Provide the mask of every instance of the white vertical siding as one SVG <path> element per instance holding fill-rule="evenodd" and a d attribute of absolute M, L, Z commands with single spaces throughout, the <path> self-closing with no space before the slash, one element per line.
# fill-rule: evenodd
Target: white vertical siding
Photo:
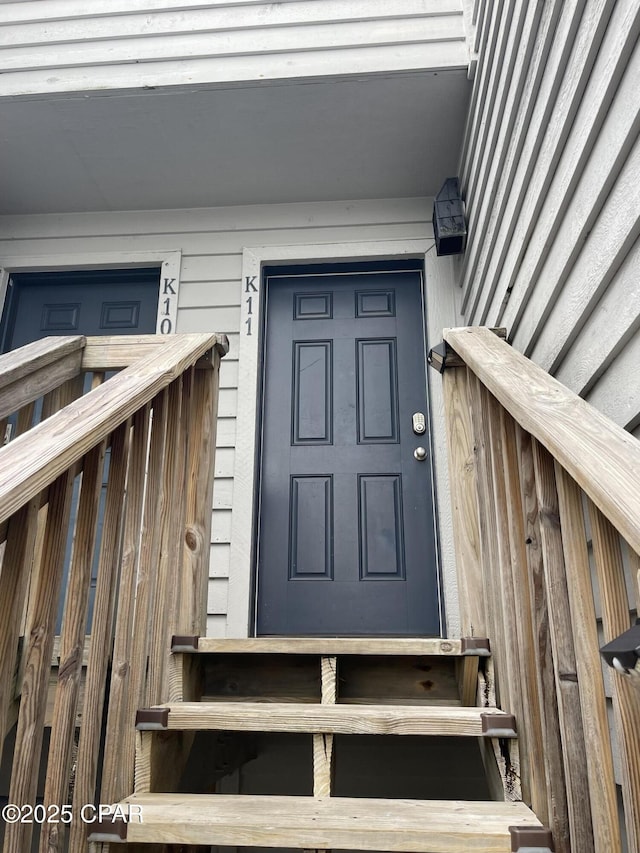
<path fill-rule="evenodd" d="M 633 431 L 640 423 L 640 120 L 640 44 L 640 3 L 603 0 L 533 3 L 504 0 L 488 5 L 482 23 L 486 48 L 480 53 L 461 167 L 462 190 L 466 200 L 470 242 L 458 269 L 465 315 L 468 324 L 506 325 L 511 343 L 623 426 Z"/>
<path fill-rule="evenodd" d="M 0 4 L 0 95 L 8 95 L 181 85 L 369 72 L 466 67 L 468 57 L 464 36 L 461 0 L 294 0 L 272 3 L 259 0 L 129 0 L 90 0 L 25 0 Z"/>
<path fill-rule="evenodd" d="M 326 244 L 371 241 L 371 256 L 376 255 L 376 240 L 421 240 L 431 235 L 429 199 L 258 206 L 178 211 L 0 217 L 0 268 L 6 258 L 45 256 L 63 265 L 71 255 L 137 252 L 181 250 L 182 258 L 177 332 L 211 331 L 229 334 L 231 352 L 222 360 L 216 457 L 208 611 L 208 634 L 223 635 L 226 623 L 236 426 L 242 251 L 247 246 Z M 444 324 L 453 324 L 453 316 Z"/>

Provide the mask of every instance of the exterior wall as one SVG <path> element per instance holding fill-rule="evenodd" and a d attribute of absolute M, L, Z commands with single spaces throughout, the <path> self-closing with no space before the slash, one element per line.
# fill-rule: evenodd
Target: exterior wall
<path fill-rule="evenodd" d="M 463 35 L 462 0 L 397 0 L 393 5 L 383 0 L 282 0 L 276 4 L 251 0 L 108 0 L 22 0 L 3 3 L 0 18 L 0 49 L 3 72 L 0 82 L 0 96 L 203 84 L 309 76 L 466 67 L 468 57 Z"/>
<path fill-rule="evenodd" d="M 469 41 L 480 48 L 460 173 L 469 226 L 469 244 L 458 271 L 466 323 L 506 326 L 512 344 L 625 428 L 640 434 L 640 231 L 640 103 L 637 95 L 640 85 L 640 5 L 636 2 L 506 2 L 486 3 L 475 3 L 476 28 Z"/>
<path fill-rule="evenodd" d="M 621 426 L 640 438 L 640 105 L 640 3 L 605 0 L 590 2 L 476 2 L 473 9 L 464 4 L 471 48 L 479 51 L 460 172 L 468 219 L 469 239 L 466 253 L 457 266 L 465 323 L 506 327 L 512 344 Z M 611 696 L 610 674 L 605 666 L 605 688 Z M 618 782 L 621 770 L 614 752 Z M 629 590 L 636 580 L 628 577 Z"/>
<path fill-rule="evenodd" d="M 230 353 L 222 360 L 212 534 L 208 634 L 221 636 L 226 632 L 242 636 L 247 630 L 248 583 L 235 600 L 234 625 L 227 626 L 229 574 L 238 571 L 247 576 L 250 555 L 245 551 L 244 565 L 231 567 L 232 509 L 241 488 L 234 497 L 234 474 L 247 470 L 236 457 L 236 436 L 255 433 L 255 413 L 237 424 L 241 309 L 241 280 L 244 256 L 260 253 L 267 260 L 273 253 L 268 247 L 286 247 L 290 260 L 329 260 L 333 257 L 363 259 L 427 254 L 428 334 L 430 346 L 440 341 L 442 327 L 456 325 L 452 280 L 446 258 L 434 263 L 430 199 L 259 206 L 151 212 L 0 217 L 0 267 L 39 266 L 43 268 L 98 265 L 116 266 L 120 263 L 144 263 L 147 258 L 181 257 L 179 276 L 177 332 L 216 331 L 230 335 Z M 456 592 L 449 515 L 447 510 L 440 517 L 444 581 L 449 633 L 456 634 L 457 619 Z M 431 378 L 436 470 L 441 507 L 447 507 L 446 464 L 439 377 Z M 234 523 L 245 541 L 251 537 L 251 502 Z M 243 490 L 253 490 L 251 475 Z"/>

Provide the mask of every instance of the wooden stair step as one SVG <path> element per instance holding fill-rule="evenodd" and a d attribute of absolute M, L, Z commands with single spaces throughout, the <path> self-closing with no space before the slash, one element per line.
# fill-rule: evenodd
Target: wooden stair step
<path fill-rule="evenodd" d="M 196 637 L 174 637 L 172 646 L 175 652 L 234 654 L 263 654 L 316 655 L 328 656 L 345 655 L 435 656 L 457 657 L 469 655 L 476 656 L 486 656 L 490 653 L 488 640 L 475 638 L 450 639 L 432 638 L 382 638 L 357 637 L 335 638 L 293 637 L 270 637 L 231 639 Z"/>
<path fill-rule="evenodd" d="M 204 701 L 170 704 L 138 711 L 137 728 L 141 730 L 206 730 L 388 735 L 489 736 L 515 737 L 513 718 L 499 709 L 454 706 L 346 705 L 280 703 L 208 702 Z"/>
<path fill-rule="evenodd" d="M 333 673 L 333 692 L 338 703 L 449 705 L 474 706 L 476 702 L 478 669 L 481 658 L 490 654 L 489 641 L 483 638 L 442 639 L 426 638 L 264 638 L 222 639 L 193 636 L 173 637 L 172 650 L 181 656 L 189 684 L 199 682 L 197 691 L 174 692 L 172 699 L 191 699 L 204 696 L 210 701 L 318 702 L 323 694 L 329 679 L 322 674 L 325 665 L 330 665 Z"/>
<path fill-rule="evenodd" d="M 511 850 L 510 826 L 540 827 L 540 822 L 526 805 L 516 802 L 387 800 L 373 799 L 254 796 L 248 797 L 233 795 L 137 794 L 127 799 L 118 808 L 131 811 L 128 823 L 111 825 L 109 819 L 90 831 L 89 841 L 124 841 L 128 843 L 213 845 L 247 847 L 280 847 L 302 849 L 342 849 L 403 851 L 407 853 L 507 853 Z"/>

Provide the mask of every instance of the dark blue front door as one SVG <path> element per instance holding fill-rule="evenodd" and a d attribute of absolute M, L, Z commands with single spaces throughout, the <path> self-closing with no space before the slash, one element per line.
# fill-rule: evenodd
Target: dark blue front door
<path fill-rule="evenodd" d="M 440 635 L 440 615 L 429 443 L 421 271 L 398 264 L 387 268 L 332 271 L 266 271 L 267 311 L 264 362 L 262 466 L 260 496 L 257 592 L 257 629 L 259 634 L 312 635 Z M 425 415 L 427 432 L 415 434 L 413 414 Z M 413 453 L 420 446 L 428 452 L 422 462 Z"/>

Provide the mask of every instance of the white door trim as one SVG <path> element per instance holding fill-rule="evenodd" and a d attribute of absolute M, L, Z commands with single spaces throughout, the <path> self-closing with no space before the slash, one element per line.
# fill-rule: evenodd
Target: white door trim
<path fill-rule="evenodd" d="M 23 254 L 4 258 L 0 267 L 0 317 L 4 309 L 6 294 L 10 275 L 14 273 L 33 272 L 39 271 L 48 272 L 89 269 L 128 268 L 141 267 L 158 264 L 160 268 L 160 287 L 157 312 L 156 334 L 171 334 L 176 332 L 181 264 L 181 250 L 160 250 L 158 251 L 130 252 L 72 253 L 28 256 Z"/>
<path fill-rule="evenodd" d="M 416 240 L 384 240 L 348 243 L 247 247 L 243 250 L 241 290 L 237 427 L 234 473 L 227 621 L 227 637 L 248 637 L 253 629 L 253 615 L 251 611 L 252 559 L 254 532 L 254 496 L 256 485 L 256 444 L 259 350 L 263 305 L 261 280 L 263 266 L 275 264 L 309 264 L 321 262 L 380 261 L 409 257 L 426 257 L 427 346 L 438 343 L 442 336 L 428 319 L 433 316 L 438 324 L 446 315 L 445 325 L 455 325 L 454 297 L 444 298 L 444 305 L 452 310 L 443 312 L 440 290 L 449 285 L 448 276 L 436 275 L 431 277 L 435 256 L 433 238 Z M 434 443 L 442 464 L 436 464 L 436 486 L 440 498 L 439 506 L 448 501 L 448 486 L 440 385 L 429 381 L 430 389 L 434 391 Z M 440 525 L 443 558 L 442 574 L 451 573 L 453 554 L 452 540 L 447 530 Z M 455 634 L 457 606 L 446 595 L 448 635 Z M 445 592 L 451 585 L 444 579 Z"/>

